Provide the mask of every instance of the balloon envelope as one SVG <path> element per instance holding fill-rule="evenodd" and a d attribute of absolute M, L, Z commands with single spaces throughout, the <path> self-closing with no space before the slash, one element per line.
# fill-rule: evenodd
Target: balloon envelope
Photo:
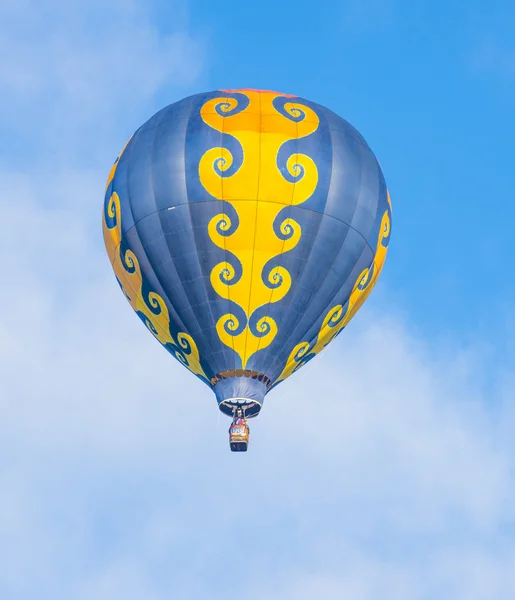
<path fill-rule="evenodd" d="M 364 139 L 349 123 L 319 104 L 294 96 L 255 90 L 223 90 L 195 95 L 165 107 L 134 133 L 112 168 L 107 183 L 103 215 L 104 240 L 115 275 L 130 304 L 157 340 L 180 362 L 213 389 L 222 411 L 232 415 L 234 405 L 244 404 L 247 416 L 257 415 L 267 392 L 312 359 L 345 327 L 371 291 L 385 262 L 391 227 L 391 203 L 381 168 Z"/>

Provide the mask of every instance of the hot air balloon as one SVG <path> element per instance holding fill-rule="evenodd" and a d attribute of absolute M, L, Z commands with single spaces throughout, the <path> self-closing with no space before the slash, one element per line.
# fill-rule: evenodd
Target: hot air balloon
<path fill-rule="evenodd" d="M 248 449 L 248 419 L 257 416 L 267 393 L 310 361 L 344 329 L 372 290 L 383 267 L 391 232 L 391 201 L 380 165 L 362 136 L 349 123 L 325 107 L 302 98 L 277 92 L 242 89 L 216 91 L 194 95 L 163 108 L 134 133 L 113 165 L 107 181 L 103 214 L 103 234 L 108 255 L 118 282 L 129 303 L 154 337 L 184 366 L 213 390 L 220 410 L 233 419 L 230 431 L 231 450 L 239 451 Z"/>

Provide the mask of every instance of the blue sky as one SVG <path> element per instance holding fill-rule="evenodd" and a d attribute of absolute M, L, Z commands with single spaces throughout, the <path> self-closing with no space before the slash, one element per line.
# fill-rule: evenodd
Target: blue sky
<path fill-rule="evenodd" d="M 363 133 L 379 157 L 391 189 L 394 204 L 395 230 L 387 276 L 421 326 L 433 329 L 457 329 L 462 334 L 471 329 L 502 326 L 485 306 L 492 301 L 491 291 L 494 280 L 505 288 L 493 301 L 513 294 L 514 279 L 506 276 L 505 259 L 510 254 L 510 234 L 515 212 L 510 194 L 511 164 L 510 145 L 514 135 L 515 120 L 508 118 L 514 104 L 509 73 L 510 32 L 515 16 L 509 3 L 410 2 L 366 1 L 362 2 L 324 3 L 314 11 L 310 2 L 285 3 L 263 2 L 250 9 L 247 5 L 230 3 L 216 17 L 207 2 L 194 3 L 191 10 L 202 15 L 197 25 L 210 31 L 213 48 L 205 83 L 210 88 L 246 85 L 291 91 L 326 104 L 352 122 Z"/>
<path fill-rule="evenodd" d="M 0 162 L 0 199 L 4 224 L 0 246 L 4 277 L 0 331 L 0 599 L 219 599 L 243 589 L 248 600 L 307 600 L 322 595 L 355 600 L 504 600 L 515 596 L 514 510 L 515 324 L 511 312 L 515 287 L 510 261 L 515 210 L 511 183 L 515 85 L 514 7 L 508 2 L 410 2 L 373 0 L 311 3 L 164 2 L 79 0 L 0 1 Z M 135 318 L 116 286 L 102 245 L 100 221 L 104 182 L 112 162 L 130 134 L 159 108 L 188 94 L 222 87 L 258 87 L 299 94 L 334 109 L 359 129 L 379 157 L 393 197 L 393 235 L 385 270 L 366 307 L 328 350 L 267 398 L 266 408 L 252 427 L 252 450 L 243 458 L 227 451 L 226 420 L 218 413 L 211 392 L 171 360 Z M 321 424 L 327 415 L 335 426 L 329 440 Z M 191 446 L 190 425 L 201 442 Z"/>

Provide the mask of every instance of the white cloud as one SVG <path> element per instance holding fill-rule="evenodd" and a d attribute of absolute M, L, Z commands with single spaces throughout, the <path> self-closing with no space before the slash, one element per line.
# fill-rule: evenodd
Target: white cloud
<path fill-rule="evenodd" d="M 169 79 L 181 84 L 193 82 L 200 73 L 199 64 L 202 54 L 202 41 L 180 26 L 181 5 L 173 4 L 169 7 L 176 29 L 170 33 L 163 35 L 150 20 L 148 10 L 144 3 L 121 0 L 105 3 L 98 0 L 67 2 L 48 0 L 41 2 L 33 1 L 0 3 L 2 51 L 10 59 L 1 62 L 0 80 L 7 90 L 18 96 L 29 94 L 60 96 L 83 109 L 95 111 L 101 109 L 110 114 L 114 107 L 151 97 Z M 26 100 L 31 104 L 34 96 L 26 96 Z M 82 114 L 73 114 L 74 119 L 81 118 Z"/>
<path fill-rule="evenodd" d="M 468 351 L 443 365 L 433 347 L 413 337 L 396 318 L 382 318 L 367 310 L 324 355 L 268 397 L 262 416 L 252 424 L 251 448 L 247 456 L 233 456 L 228 450 L 225 418 L 219 427 L 212 394 L 181 368 L 158 346 L 133 315 L 110 276 L 107 261 L 81 231 L 68 246 L 70 263 L 89 264 L 96 276 L 67 289 L 67 306 L 60 305 L 64 276 L 56 270 L 50 284 L 41 276 L 38 285 L 46 301 L 17 313 L 17 297 L 10 298 L 11 321 L 3 325 L 10 339 L 22 339 L 22 345 L 5 346 L 2 355 L 1 454 L 16 452 L 17 477 L 6 468 L 4 482 L 10 493 L 2 502 L 1 538 L 10 540 L 9 571 L 0 582 L 19 597 L 32 597 L 35 587 L 19 583 L 22 571 L 32 570 L 35 584 L 54 597 L 147 597 L 159 599 L 179 590 L 181 599 L 208 594 L 215 599 L 227 593 L 227 585 L 249 585 L 251 598 L 308 599 L 316 592 L 368 600 L 382 592 L 384 599 L 443 598 L 501 599 L 513 587 L 510 550 L 501 544 L 493 553 L 490 546 L 505 522 L 513 520 L 512 445 L 498 439 L 496 424 L 490 419 L 487 403 L 467 381 L 467 373 L 481 360 Z M 39 275 L 39 263 L 30 263 L 29 254 L 47 253 L 46 265 L 62 265 L 58 233 L 71 217 L 64 212 L 44 225 L 49 232 L 41 244 L 26 247 L 21 275 L 29 288 Z M 58 564 L 65 559 L 70 568 L 57 592 Z M 221 561 L 228 575 L 215 575 Z M 244 569 L 251 558 L 257 572 Z M 473 566 L 474 578 L 464 576 Z"/>
<path fill-rule="evenodd" d="M 14 143 L 15 154 L 26 159 L 28 149 L 51 162 L 78 160 L 82 165 L 87 164 L 83 157 L 105 159 L 103 153 L 111 135 L 121 136 L 113 158 L 142 118 L 149 116 L 154 108 L 152 101 L 157 92 L 164 89 L 172 96 L 177 87 L 193 85 L 201 73 L 204 56 L 204 41 L 189 28 L 182 3 L 173 2 L 166 8 L 173 27 L 166 35 L 157 29 L 145 2 L 125 0 L 110 2 L 77 0 L 66 3 L 59 0 L 28 0 L 19 3 L 7 2 L 0 3 L 0 52 L 4 58 L 0 65 L 0 85 L 4 91 L 1 101 L 4 128 L 18 139 L 0 145 L 0 157 L 7 161 L 12 160 Z"/>

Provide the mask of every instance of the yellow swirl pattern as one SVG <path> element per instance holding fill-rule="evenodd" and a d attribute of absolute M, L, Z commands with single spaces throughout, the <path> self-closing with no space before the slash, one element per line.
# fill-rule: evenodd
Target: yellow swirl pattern
<path fill-rule="evenodd" d="M 233 166 L 234 158 L 227 148 L 217 147 L 209 149 L 202 157 L 199 166 L 200 181 L 208 192 L 217 199 L 229 202 L 238 216 L 239 223 L 232 233 L 223 235 L 231 226 L 229 215 L 221 213 L 215 216 L 208 225 L 208 234 L 215 245 L 237 256 L 242 268 L 240 278 L 234 282 L 235 268 L 228 262 L 221 262 L 211 270 L 211 284 L 219 296 L 237 304 L 245 312 L 247 323 L 243 329 L 235 314 L 222 315 L 216 326 L 220 340 L 240 356 L 243 370 L 253 354 L 269 345 L 277 335 L 277 323 L 269 316 L 263 316 L 257 323 L 257 336 L 249 326 L 249 320 L 254 312 L 261 307 L 282 300 L 291 287 L 291 276 L 284 267 L 276 266 L 266 277 L 264 268 L 272 258 L 292 250 L 298 243 L 302 234 L 300 225 L 292 218 L 285 219 L 278 228 L 287 239 L 280 239 L 274 231 L 274 221 L 285 206 L 297 206 L 306 201 L 315 191 L 318 181 L 318 170 L 313 160 L 305 154 L 293 153 L 285 163 L 292 182 L 285 178 L 277 165 L 278 152 L 285 142 L 311 135 L 319 126 L 319 117 L 309 107 L 287 101 L 283 109 L 291 115 L 291 119 L 277 111 L 272 102 L 281 94 L 244 91 L 250 102 L 244 110 L 225 115 L 216 112 L 229 113 L 239 106 L 235 98 L 214 98 L 205 103 L 201 110 L 202 120 L 214 129 L 237 139 L 243 151 L 243 161 L 232 175 L 222 176 Z"/>
<path fill-rule="evenodd" d="M 124 251 L 122 256 L 120 250 L 122 239 L 120 198 L 115 191 L 106 201 L 103 223 L 103 235 L 106 248 L 112 267 L 123 292 L 135 312 L 142 316 L 148 329 L 160 343 L 169 349 L 180 362 L 193 373 L 207 380 L 208 378 L 200 364 L 198 349 L 192 337 L 185 333 L 178 333 L 175 341 L 170 332 L 170 317 L 166 304 L 160 295 L 152 291 L 143 291 L 143 278 L 138 260 L 134 253 L 128 249 Z M 109 176 L 109 183 L 114 177 L 117 164 L 116 162 Z M 143 299 L 146 292 L 146 303 Z"/>
<path fill-rule="evenodd" d="M 131 136 L 122 149 L 118 156 L 116 160 L 113 164 L 109 173 L 105 188 L 107 191 L 107 189 L 114 178 L 119 162 L 120 159 L 132 138 L 132 136 Z"/>
<path fill-rule="evenodd" d="M 388 203 L 390 208 L 383 214 L 375 257 L 370 267 L 364 270 L 358 277 L 345 307 L 340 304 L 333 307 L 329 310 L 324 319 L 314 344 L 311 348 L 311 343 L 306 341 L 300 343 L 293 349 L 279 378 L 274 382 L 275 384 L 287 378 L 304 365 L 303 358 L 308 355 L 316 355 L 335 338 L 338 334 L 351 320 L 363 304 L 373 289 L 382 270 L 386 259 L 391 223 L 391 199 L 387 192 Z"/>

